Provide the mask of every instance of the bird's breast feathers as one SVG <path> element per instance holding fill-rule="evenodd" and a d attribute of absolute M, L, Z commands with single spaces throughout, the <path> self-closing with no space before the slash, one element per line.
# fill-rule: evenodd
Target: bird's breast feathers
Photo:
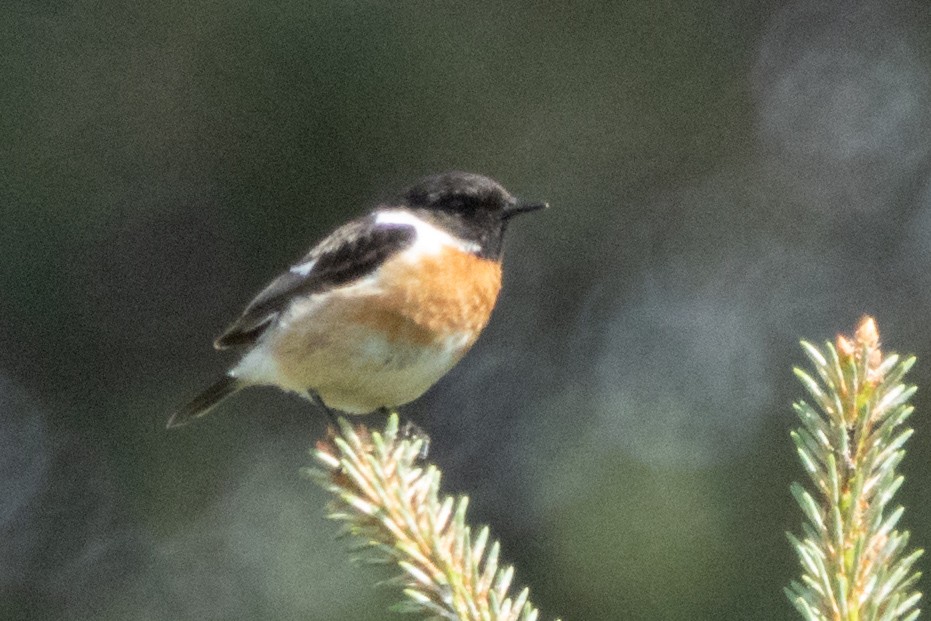
<path fill-rule="evenodd" d="M 448 247 L 437 253 L 422 253 L 416 245 L 391 257 L 375 272 L 350 285 L 294 301 L 280 318 L 272 336 L 286 348 L 300 344 L 305 348 L 320 346 L 321 341 L 335 341 L 334 332 L 351 331 L 341 337 L 352 341 L 354 333 L 376 332 L 391 344 L 437 347 L 452 342 L 468 348 L 488 322 L 501 286 L 501 268 L 499 263 Z"/>
<path fill-rule="evenodd" d="M 419 345 L 434 345 L 445 341 L 465 339 L 469 346 L 488 322 L 501 287 L 501 262 L 481 258 L 474 253 L 478 249 L 474 243 L 461 240 L 405 210 L 386 210 L 376 213 L 375 227 L 410 226 L 417 232 L 409 247 L 388 257 L 376 270 L 354 282 L 320 295 L 296 301 L 281 319 L 286 325 L 307 321 L 327 325 L 325 308 L 335 310 L 334 322 L 343 322 L 377 331 L 385 335 L 389 342 L 406 342 Z"/>

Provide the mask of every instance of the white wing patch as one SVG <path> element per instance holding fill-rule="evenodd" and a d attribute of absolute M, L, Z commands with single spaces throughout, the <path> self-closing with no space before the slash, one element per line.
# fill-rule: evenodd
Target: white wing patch
<path fill-rule="evenodd" d="M 413 255 L 434 254 L 440 253 L 444 247 L 453 247 L 468 252 L 474 253 L 480 250 L 479 244 L 458 239 L 452 235 L 418 217 L 410 212 L 398 210 L 386 210 L 378 212 L 375 224 L 400 224 L 414 227 L 417 233 L 414 243 L 405 253 Z"/>
<path fill-rule="evenodd" d="M 300 276 L 305 277 L 312 271 L 316 263 L 316 259 L 309 261 L 292 266 L 289 269 L 289 271 Z"/>

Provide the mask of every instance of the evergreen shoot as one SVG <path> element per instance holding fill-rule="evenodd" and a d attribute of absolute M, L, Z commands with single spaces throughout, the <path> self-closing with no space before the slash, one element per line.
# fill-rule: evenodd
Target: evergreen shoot
<path fill-rule="evenodd" d="M 529 603 L 527 588 L 514 595 L 511 590 L 514 567 L 498 565 L 500 544 L 491 541 L 487 526 L 475 532 L 466 523 L 467 497 L 440 496 L 440 470 L 421 461 L 424 438 L 410 438 L 398 430 L 398 416 L 392 413 L 383 432 L 370 431 L 361 425 L 355 429 L 341 417 L 338 431 L 332 429 L 328 438 L 319 442 L 312 452 L 320 467 L 309 472 L 334 498 L 329 507 L 328 517 L 344 523 L 346 532 L 359 540 L 355 551 L 364 553 L 360 560 L 397 565 L 402 573 L 388 583 L 401 587 L 406 598 L 395 607 L 398 611 L 424 614 L 427 618 L 466 621 L 536 621 L 539 612 Z"/>
<path fill-rule="evenodd" d="M 923 550 L 908 550 L 909 532 L 897 529 L 904 508 L 891 504 L 904 478 L 895 471 L 905 454 L 903 446 L 913 431 L 903 425 L 914 410 L 908 402 L 916 390 L 902 381 L 916 360 L 882 352 L 875 320 L 865 316 L 852 338 L 838 336 L 835 344 L 827 343 L 821 349 L 805 341 L 801 344 L 814 368 L 813 375 L 798 368 L 794 371 L 811 396 L 811 404 L 802 400 L 793 405 L 802 423 L 791 435 L 811 485 L 807 488 L 795 482 L 790 489 L 805 516 L 801 536 L 788 535 L 800 559 L 803 574 L 785 590 L 788 597 L 806 621 L 909 621 L 918 617 L 920 593 L 913 590 L 920 575 L 913 567 Z"/>

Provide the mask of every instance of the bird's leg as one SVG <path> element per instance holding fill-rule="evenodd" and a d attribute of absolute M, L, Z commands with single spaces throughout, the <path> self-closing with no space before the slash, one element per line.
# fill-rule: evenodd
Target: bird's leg
<path fill-rule="evenodd" d="M 317 392 L 312 389 L 308 389 L 307 393 L 312 402 L 313 402 L 325 412 L 329 419 L 333 427 L 337 430 L 339 429 L 336 412 L 328 406 L 325 403 Z"/>

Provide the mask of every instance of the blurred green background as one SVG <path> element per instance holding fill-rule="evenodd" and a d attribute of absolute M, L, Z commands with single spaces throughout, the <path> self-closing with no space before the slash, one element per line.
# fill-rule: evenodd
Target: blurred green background
<path fill-rule="evenodd" d="M 168 433 L 166 415 L 232 361 L 212 351 L 211 341 L 265 282 L 329 230 L 426 174 L 457 168 L 491 175 L 520 197 L 551 201 L 552 210 L 518 222 L 509 233 L 504 292 L 488 330 L 461 364 L 420 400 L 403 409 L 433 436 L 431 458 L 444 469 L 448 490 L 470 493 L 473 522 L 489 523 L 546 617 L 570 619 L 794 619 L 781 587 L 800 570 L 783 534 L 802 522 L 787 485 L 803 476 L 787 433 L 794 423 L 789 403 L 803 394 L 790 369 L 804 360 L 797 339 L 828 340 L 867 313 L 876 315 L 886 348 L 918 355 L 915 428 L 900 496 L 916 545 L 931 546 L 931 133 L 931 6 L 925 1 L 528 3 L 213 0 L 132 2 L 56 1 L 3 4 L 0 21 L 0 619 L 174 619 L 350 620 L 401 619 L 384 610 L 399 594 L 370 586 L 388 574 L 352 568 L 335 524 L 324 520 L 325 495 L 297 474 L 326 421 L 305 402 L 272 390 L 250 390 L 199 425 Z"/>

